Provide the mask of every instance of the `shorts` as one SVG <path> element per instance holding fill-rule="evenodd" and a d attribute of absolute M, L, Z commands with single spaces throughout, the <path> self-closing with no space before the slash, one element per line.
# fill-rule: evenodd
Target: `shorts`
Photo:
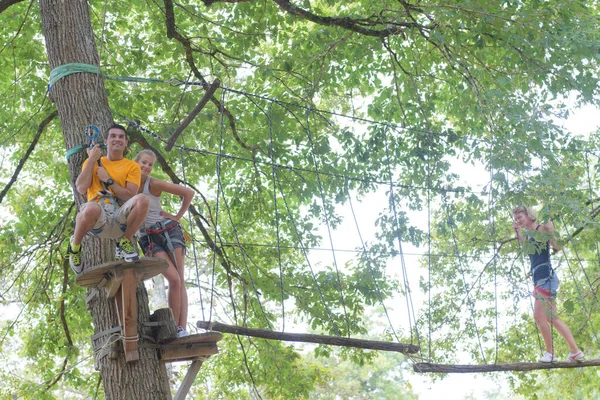
<path fill-rule="evenodd" d="M 168 249 L 166 243 L 159 237 L 164 234 L 168 234 L 171 239 L 172 243 L 174 249 L 179 248 L 186 249 L 185 241 L 183 231 L 180 225 L 174 221 L 166 222 L 167 227 L 174 226 L 160 234 L 146 235 L 140 236 L 139 243 L 145 256 L 152 256 L 156 253 L 160 252 L 164 252 L 168 253 Z"/>
<path fill-rule="evenodd" d="M 549 297 L 556 297 L 559 284 L 559 280 L 556 274 L 552 273 L 548 279 L 543 279 L 539 281 L 534 283 L 534 288 L 533 293 L 534 297 L 544 296 Z"/>
<path fill-rule="evenodd" d="M 118 210 L 116 214 L 114 213 L 115 205 L 111 203 L 106 203 L 88 202 L 81 205 L 80 212 L 90 205 L 97 205 L 101 207 L 101 215 L 92 229 L 88 233 L 100 238 L 113 239 L 121 238 L 125 230 L 127 219 L 131 211 L 133 203 L 133 198 L 124 203 Z"/>

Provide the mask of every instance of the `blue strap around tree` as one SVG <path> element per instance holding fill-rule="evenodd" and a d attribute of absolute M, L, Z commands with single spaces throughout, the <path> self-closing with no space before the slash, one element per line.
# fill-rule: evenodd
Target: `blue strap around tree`
<path fill-rule="evenodd" d="M 94 65 L 82 63 L 68 63 L 55 67 L 50 73 L 48 88 L 48 92 L 52 85 L 62 78 L 74 73 L 87 73 L 100 74 L 100 68 Z"/>

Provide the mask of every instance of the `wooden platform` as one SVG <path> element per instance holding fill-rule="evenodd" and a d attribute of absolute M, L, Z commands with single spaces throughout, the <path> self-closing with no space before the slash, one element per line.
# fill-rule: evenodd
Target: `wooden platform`
<path fill-rule="evenodd" d="M 77 276 L 76 281 L 77 284 L 84 287 L 104 287 L 113 272 L 122 271 L 129 269 L 135 269 L 138 282 L 144 280 L 149 279 L 161 273 L 167 269 L 168 265 L 165 260 L 158 258 L 145 257 L 132 262 L 127 262 L 120 260 L 110 262 L 95 266 L 85 270 Z"/>
<path fill-rule="evenodd" d="M 114 299 L 121 329 L 121 337 L 127 362 L 139 360 L 138 345 L 138 311 L 136 293 L 137 286 L 141 281 L 152 278 L 166 270 L 168 266 L 166 260 L 157 258 L 142 258 L 132 262 L 126 262 L 122 260 L 105 263 L 85 270 L 76 278 L 76 283 L 85 287 L 97 287 L 106 289 L 107 297 Z"/>
<path fill-rule="evenodd" d="M 159 349 L 161 360 L 165 362 L 174 362 L 194 360 L 202 360 L 218 353 L 217 342 L 222 339 L 222 335 L 217 332 L 208 332 L 199 334 L 186 336 L 187 337 L 169 339 L 164 341 L 159 344 Z"/>
<path fill-rule="evenodd" d="M 549 363 L 533 362 L 535 363 L 525 362 L 498 364 L 466 365 L 434 364 L 435 363 L 417 363 L 413 364 L 413 371 L 420 373 L 472 373 L 495 372 L 524 371 L 528 371 L 548 369 L 594 367 L 600 366 L 600 359 L 572 362 L 565 361 Z"/>

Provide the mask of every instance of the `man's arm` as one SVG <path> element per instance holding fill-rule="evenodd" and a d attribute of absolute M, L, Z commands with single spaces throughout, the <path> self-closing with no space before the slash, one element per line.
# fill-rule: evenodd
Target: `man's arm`
<path fill-rule="evenodd" d="M 96 162 L 101 158 L 102 154 L 99 144 L 96 144 L 91 150 L 89 149 L 87 150 L 88 154 L 88 159 L 84 165 L 81 172 L 77 178 L 76 183 L 76 188 L 79 193 L 86 195 L 89 188 L 91 186 L 94 169 Z"/>
<path fill-rule="evenodd" d="M 122 186 L 116 182 L 106 186 L 111 190 L 113 195 L 124 202 L 128 200 L 137 194 L 138 194 L 139 185 L 131 181 L 139 182 L 141 173 L 139 165 L 135 164 L 135 168 L 128 171 L 125 183 L 126 186 Z M 104 167 L 99 167 L 97 173 L 99 179 L 106 184 L 107 180 L 112 179 Z"/>
<path fill-rule="evenodd" d="M 123 201 L 127 201 L 138 193 L 139 186 L 131 182 L 126 182 L 126 187 L 124 187 L 115 182 L 109 187 L 114 194 L 117 198 Z"/>

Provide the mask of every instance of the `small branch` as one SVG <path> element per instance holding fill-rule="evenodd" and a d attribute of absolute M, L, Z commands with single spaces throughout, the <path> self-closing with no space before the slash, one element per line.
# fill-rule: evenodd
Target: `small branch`
<path fill-rule="evenodd" d="M 220 85 L 221 81 L 217 78 L 210 86 L 201 100 L 188 116 L 175 131 L 169 140 L 166 147 L 166 151 L 170 151 L 174 145 L 177 139 L 182 132 L 193 120 L 201 111 L 207 103 L 212 97 L 216 90 Z"/>
<path fill-rule="evenodd" d="M 33 140 L 22 159 L 20 160 L 18 165 L 13 175 L 7 184 L 0 193 L 0 204 L 3 199 L 12 186 L 16 181 L 24 165 L 35 148 L 42 134 L 46 127 L 54 118 L 58 116 L 58 112 L 59 111 L 55 110 L 47 117 L 41 123 L 38 128 L 38 130 Z"/>
<path fill-rule="evenodd" d="M 278 332 L 274 331 L 224 324 L 216 322 L 198 321 L 196 326 L 202 329 L 213 330 L 219 332 L 276 340 L 298 342 L 304 342 L 366 349 L 399 352 L 406 354 L 416 354 L 419 350 L 419 346 L 411 344 L 378 341 L 331 336 L 311 334 Z"/>

